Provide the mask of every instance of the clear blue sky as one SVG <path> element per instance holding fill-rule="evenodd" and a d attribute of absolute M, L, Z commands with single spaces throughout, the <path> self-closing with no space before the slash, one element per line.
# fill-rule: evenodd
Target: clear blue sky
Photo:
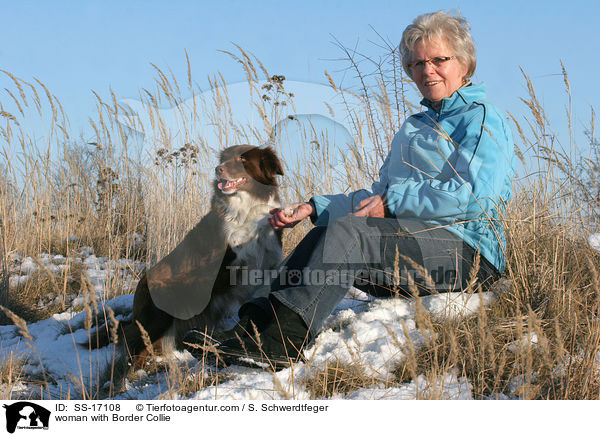
<path fill-rule="evenodd" d="M 341 56 L 341 52 L 332 42 L 334 37 L 349 47 L 358 42 L 360 51 L 376 53 L 378 49 L 368 42 L 378 39 L 371 27 L 391 41 L 397 42 L 405 26 L 418 14 L 443 9 L 458 9 L 471 22 L 478 55 L 478 64 L 475 81 L 487 83 L 489 98 L 502 108 L 518 115 L 526 111 L 519 97 L 527 96 L 519 66 L 530 75 L 555 127 L 562 130 L 566 100 L 560 65 L 561 58 L 566 65 L 573 90 L 577 130 L 581 131 L 590 118 L 590 105 L 595 105 L 600 96 L 600 88 L 594 78 L 600 70 L 598 23 L 600 8 L 598 2 L 589 0 L 503 1 L 461 0 L 437 1 L 319 1 L 313 0 L 293 1 L 138 1 L 3 1 L 0 10 L 0 67 L 26 80 L 41 79 L 61 101 L 75 130 L 81 130 L 95 113 L 93 90 L 107 98 L 111 87 L 119 98 L 135 98 L 140 88 L 152 88 L 155 76 L 151 62 L 162 68 L 170 67 L 181 80 L 186 78 L 185 49 L 189 53 L 195 79 L 201 87 L 206 85 L 206 76 L 221 71 L 229 83 L 245 80 L 240 67 L 218 50 L 233 48 L 232 41 L 255 54 L 273 74 L 282 74 L 293 80 L 327 83 L 322 70 L 333 72 L 341 66 L 330 60 Z M 9 82 L 2 76 L 0 85 L 9 87 Z"/>

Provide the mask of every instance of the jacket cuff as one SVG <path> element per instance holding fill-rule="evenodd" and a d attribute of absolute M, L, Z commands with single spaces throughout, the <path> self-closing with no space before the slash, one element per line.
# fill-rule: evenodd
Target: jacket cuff
<path fill-rule="evenodd" d="M 388 198 L 388 189 L 387 187 L 381 195 L 382 200 L 384 208 L 384 217 L 387 218 L 394 218 L 395 216 L 391 211 L 389 207 Z"/>
<path fill-rule="evenodd" d="M 308 204 L 309 202 L 311 204 L 313 208 L 313 212 L 309 217 L 312 223 L 314 224 L 318 217 L 316 204 L 315 203 L 312 198 L 308 200 Z"/>

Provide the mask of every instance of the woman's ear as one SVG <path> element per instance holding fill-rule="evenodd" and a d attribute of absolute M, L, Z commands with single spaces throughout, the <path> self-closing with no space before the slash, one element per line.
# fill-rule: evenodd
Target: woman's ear
<path fill-rule="evenodd" d="M 468 66 L 461 61 L 459 59 L 459 62 L 462 68 L 463 84 L 463 85 L 469 82 L 470 81 L 470 77 L 468 77 L 469 70 L 469 66 Z"/>

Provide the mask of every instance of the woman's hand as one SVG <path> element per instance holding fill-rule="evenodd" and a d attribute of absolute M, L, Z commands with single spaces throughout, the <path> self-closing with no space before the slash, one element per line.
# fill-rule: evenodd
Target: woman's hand
<path fill-rule="evenodd" d="M 357 212 L 349 214 L 355 216 L 360 216 L 381 217 L 381 218 L 385 217 L 385 208 L 384 199 L 379 195 L 374 195 L 363 200 L 359 203 L 357 208 Z"/>
<path fill-rule="evenodd" d="M 315 212 L 312 203 L 308 202 L 303 203 L 296 203 L 284 209 L 277 208 L 270 210 L 271 216 L 268 220 L 273 229 L 278 230 L 284 228 L 289 228 L 293 227 L 301 221 L 313 214 Z"/>

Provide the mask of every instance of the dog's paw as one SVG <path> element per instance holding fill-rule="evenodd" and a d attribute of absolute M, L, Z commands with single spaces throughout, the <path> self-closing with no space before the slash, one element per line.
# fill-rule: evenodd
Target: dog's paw
<path fill-rule="evenodd" d="M 292 218 L 293 217 L 295 213 L 295 209 L 294 208 L 290 206 L 291 207 L 286 207 L 283 211 L 284 216 L 288 218 Z"/>

